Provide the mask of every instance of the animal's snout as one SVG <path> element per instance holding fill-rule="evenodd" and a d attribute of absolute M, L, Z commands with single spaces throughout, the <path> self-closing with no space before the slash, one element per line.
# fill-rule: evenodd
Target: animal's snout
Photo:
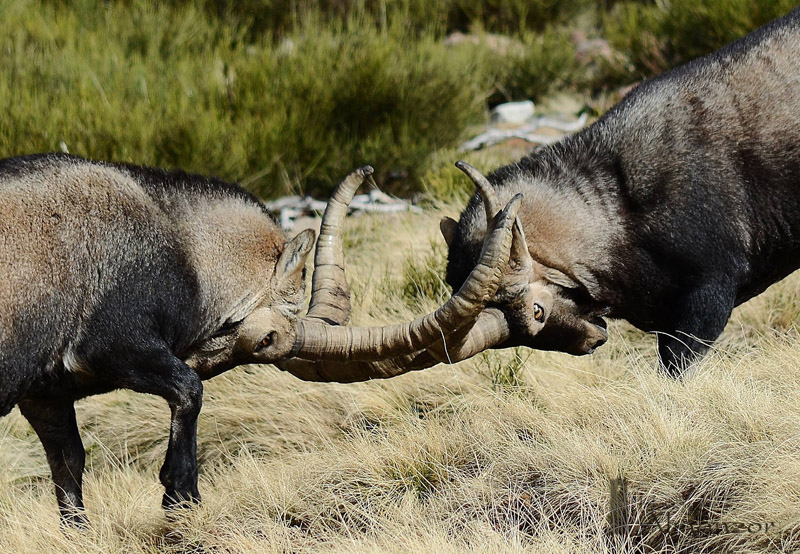
<path fill-rule="evenodd" d="M 592 340 L 594 340 L 593 344 L 590 344 L 588 351 L 588 353 L 592 353 L 598 348 L 607 342 L 607 336 L 603 336 Z"/>
<path fill-rule="evenodd" d="M 606 328 L 606 321 L 599 317 L 594 319 L 588 324 L 589 330 L 586 338 L 584 350 L 587 354 L 591 354 L 598 348 L 607 342 L 608 336 Z"/>

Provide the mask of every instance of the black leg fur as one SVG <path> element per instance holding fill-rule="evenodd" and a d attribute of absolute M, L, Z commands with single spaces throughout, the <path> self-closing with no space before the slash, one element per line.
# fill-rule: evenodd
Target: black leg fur
<path fill-rule="evenodd" d="M 678 300 L 675 305 L 676 323 L 672 331 L 658 334 L 659 370 L 672 378 L 679 378 L 690 365 L 708 351 L 711 343 L 718 338 L 727 323 L 734 305 L 735 289 L 722 285 L 723 280 L 719 279 L 697 287 L 684 297 Z"/>
<path fill-rule="evenodd" d="M 21 413 L 29 421 L 42 443 L 50 466 L 62 523 L 71 526 L 83 526 L 87 524 L 82 496 L 82 477 L 85 461 L 85 453 L 78 429 L 72 399 L 41 400 L 37 399 L 25 399 L 19 403 Z"/>
<path fill-rule="evenodd" d="M 162 506 L 169 509 L 188 503 L 199 503 L 196 437 L 197 421 L 202 405 L 203 385 L 197 373 L 172 354 L 167 348 L 151 352 L 127 356 L 125 361 L 114 364 L 124 387 L 139 392 L 160 396 L 166 400 L 171 409 L 171 425 L 169 442 L 164 463 L 160 472 L 160 479 L 165 488 Z"/>

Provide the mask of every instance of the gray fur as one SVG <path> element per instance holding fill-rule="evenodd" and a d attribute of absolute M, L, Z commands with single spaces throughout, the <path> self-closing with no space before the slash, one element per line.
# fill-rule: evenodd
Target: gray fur
<path fill-rule="evenodd" d="M 502 200 L 522 191 L 524 197 L 520 215 L 531 254 L 537 262 L 535 280 L 549 284 L 556 301 L 544 330 L 532 338 L 519 333 L 508 343 L 585 354 L 604 341 L 589 337 L 603 326 L 601 314 L 627 319 L 640 328 L 658 333 L 662 367 L 675 376 L 718 337 L 734 306 L 750 298 L 800 266 L 800 36 L 800 9 L 708 56 L 643 83 L 593 125 L 579 133 L 488 175 Z M 456 287 L 474 258 L 486 221 L 476 195 L 465 210 L 452 236 L 447 280 Z M 509 320 L 517 317 L 507 309 Z"/>
<path fill-rule="evenodd" d="M 294 341 L 294 320 L 303 299 L 303 266 L 315 239 L 310 231 L 289 242 L 255 197 L 232 184 L 184 173 L 96 162 L 58 154 L 0 160 L 0 378 L 0 416 L 18 404 L 42 440 L 50 462 L 63 519 L 79 523 L 83 521 L 80 476 L 83 466 L 83 450 L 74 420 L 73 400 L 120 387 L 163 396 L 172 407 L 173 421 L 168 451 L 161 478 L 166 488 L 164 507 L 199 499 L 195 447 L 196 419 L 202 400 L 202 380 L 237 365 L 242 340 L 254 332 L 271 333 L 271 344 L 259 350 L 259 361 L 274 361 L 287 354 Z"/>

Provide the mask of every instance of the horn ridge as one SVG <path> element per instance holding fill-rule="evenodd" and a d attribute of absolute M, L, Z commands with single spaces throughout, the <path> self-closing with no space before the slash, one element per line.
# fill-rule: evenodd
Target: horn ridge
<path fill-rule="evenodd" d="M 307 317 L 315 318 L 330 324 L 343 325 L 347 323 L 351 312 L 350 291 L 346 276 L 342 237 L 343 222 L 355 193 L 364 180 L 375 171 L 370 165 L 365 165 L 352 172 L 336 187 L 325 209 L 315 251 L 311 296 Z"/>
<path fill-rule="evenodd" d="M 482 173 L 474 167 L 463 160 L 459 160 L 455 164 L 457 168 L 466 174 L 474 183 L 483 201 L 487 223 L 501 210 L 502 206 L 496 191 L 494 187 Z"/>
<path fill-rule="evenodd" d="M 307 360 L 299 358 L 286 359 L 278 364 L 280 368 L 305 381 L 347 383 L 395 377 L 412 371 L 422 370 L 443 363 L 451 364 L 466 360 L 483 351 L 507 340 L 510 336 L 509 325 L 501 311 L 494 308 L 486 308 L 479 316 L 474 325 L 468 326 L 446 336 L 446 344 L 438 343 L 428 348 L 413 353 L 376 361 Z"/>

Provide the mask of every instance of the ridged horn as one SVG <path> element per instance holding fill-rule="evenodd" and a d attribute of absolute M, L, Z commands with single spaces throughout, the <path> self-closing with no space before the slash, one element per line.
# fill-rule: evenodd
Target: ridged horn
<path fill-rule="evenodd" d="M 288 356 L 310 359 L 349 361 L 375 361 L 410 354 L 425 348 L 468 323 L 475 321 L 489 300 L 495 295 L 508 262 L 512 237 L 511 231 L 522 195 L 517 195 L 509 203 L 493 220 L 479 261 L 457 293 L 438 309 L 410 323 L 398 324 L 380 327 L 347 327 L 331 326 L 317 320 L 308 318 L 299 319 L 297 323 L 297 336 L 294 347 Z"/>
<path fill-rule="evenodd" d="M 486 177 L 478 170 L 473 166 L 462 160 L 458 160 L 455 165 L 472 180 L 480 194 L 485 208 L 487 222 L 500 210 L 500 202 L 497 192 Z M 532 265 L 532 258 L 530 255 L 521 224 L 518 218 L 513 229 L 514 237 L 512 248 L 511 257 L 512 267 L 517 268 L 530 268 Z"/>
<path fill-rule="evenodd" d="M 502 207 L 496 191 L 486 177 L 477 169 L 463 160 L 459 160 L 455 164 L 456 167 L 467 175 L 473 182 L 482 198 L 486 215 L 487 224 L 492 218 Z"/>
<path fill-rule="evenodd" d="M 312 361 L 295 358 L 284 361 L 279 365 L 282 369 L 305 381 L 346 383 L 394 377 L 412 371 L 427 369 L 440 363 L 451 364 L 465 360 L 473 356 L 507 340 L 510 335 L 509 326 L 501 311 L 493 308 L 489 308 L 481 312 L 474 326 L 468 326 L 450 335 L 426 349 L 410 354 L 377 361 L 359 361 L 351 362 L 327 360 Z"/>
<path fill-rule="evenodd" d="M 306 317 L 323 321 L 335 325 L 346 325 L 351 311 L 349 286 L 346 278 L 342 236 L 342 225 L 355 192 L 367 177 L 373 173 L 373 167 L 366 165 L 352 172 L 339 184 L 328 202 L 323 216 L 315 253 L 310 306 Z"/>

